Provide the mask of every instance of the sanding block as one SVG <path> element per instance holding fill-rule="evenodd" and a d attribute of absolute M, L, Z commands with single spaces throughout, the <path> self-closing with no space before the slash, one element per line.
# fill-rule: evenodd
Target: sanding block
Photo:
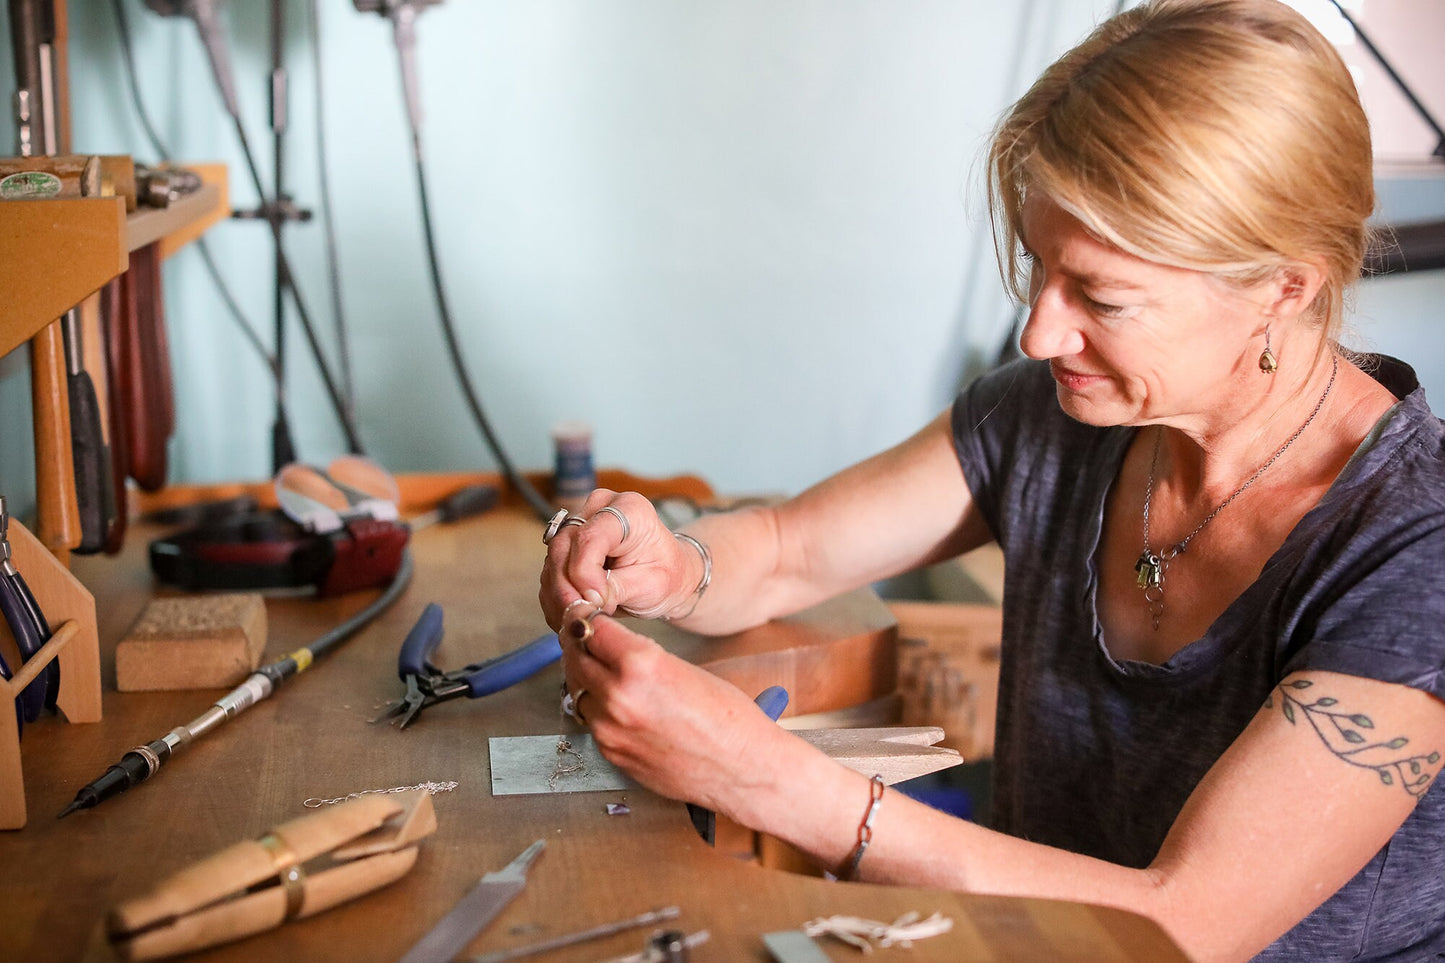
<path fill-rule="evenodd" d="M 121 691 L 145 691 L 227 687 L 237 685 L 257 668 L 266 642 L 266 612 L 263 598 L 258 592 L 161 598 L 151 600 L 116 649 L 117 688 Z"/>

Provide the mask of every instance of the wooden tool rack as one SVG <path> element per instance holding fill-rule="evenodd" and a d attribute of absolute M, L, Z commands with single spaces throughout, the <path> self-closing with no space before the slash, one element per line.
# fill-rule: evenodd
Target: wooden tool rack
<path fill-rule="evenodd" d="M 94 596 L 69 573 L 69 554 L 80 538 L 73 487 L 64 482 L 72 472 L 68 398 L 59 317 L 127 269 L 130 251 L 158 241 L 166 257 L 228 214 L 225 168 L 219 164 L 200 166 L 203 188 L 163 209 L 144 209 L 127 216 L 123 197 L 0 202 L 0 331 L 0 356 L 30 341 L 34 359 L 46 359 L 32 367 L 32 411 L 36 428 L 36 499 L 40 523 L 39 538 L 13 519 L 8 532 L 15 564 L 27 580 L 53 631 L 52 638 L 7 681 L 0 679 L 0 829 L 21 829 L 27 818 L 18 726 L 11 706 L 24 687 L 53 660 L 61 661 L 61 688 L 57 703 L 69 722 L 93 722 L 101 719 L 101 677 Z"/>

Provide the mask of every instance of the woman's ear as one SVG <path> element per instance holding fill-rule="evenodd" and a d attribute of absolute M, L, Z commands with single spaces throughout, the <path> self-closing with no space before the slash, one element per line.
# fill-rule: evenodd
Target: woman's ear
<path fill-rule="evenodd" d="M 1300 261 L 1288 263 L 1280 268 L 1269 282 L 1270 299 L 1265 312 L 1276 319 L 1283 320 L 1297 317 L 1305 313 L 1313 304 L 1326 279 L 1326 272 L 1323 265 Z"/>

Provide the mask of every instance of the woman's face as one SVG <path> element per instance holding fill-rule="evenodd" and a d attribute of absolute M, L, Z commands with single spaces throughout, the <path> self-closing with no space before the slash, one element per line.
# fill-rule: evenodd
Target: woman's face
<path fill-rule="evenodd" d="M 1048 198 L 1035 195 L 1024 203 L 1022 242 L 1031 257 L 1030 314 L 1019 343 L 1023 354 L 1050 362 L 1062 410 L 1077 420 L 1098 426 L 1164 423 L 1177 427 L 1205 429 L 1239 404 L 1239 380 L 1252 369 L 1255 378 L 1266 320 L 1259 305 L 1205 273 L 1151 263 L 1115 248 L 1089 232 L 1081 222 Z"/>

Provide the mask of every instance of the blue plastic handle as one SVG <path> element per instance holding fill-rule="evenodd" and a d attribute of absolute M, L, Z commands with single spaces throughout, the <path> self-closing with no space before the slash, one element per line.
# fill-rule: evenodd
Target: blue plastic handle
<path fill-rule="evenodd" d="M 482 664 L 465 676 L 470 698 L 477 698 L 497 692 L 517 683 L 559 660 L 563 655 L 558 637 L 554 632 L 536 638 L 517 650 Z"/>
<path fill-rule="evenodd" d="M 769 687 L 759 694 L 754 701 L 772 721 L 776 722 L 788 705 L 789 695 L 786 689 L 781 686 L 774 685 Z"/>
<path fill-rule="evenodd" d="M 398 675 L 403 679 L 410 675 L 418 677 L 428 675 L 435 671 L 430 662 L 430 658 L 441 642 L 443 635 L 443 609 L 436 603 L 429 603 L 403 642 L 398 659 Z"/>
<path fill-rule="evenodd" d="M 756 697 L 754 703 L 775 723 L 786 708 L 789 701 L 789 695 L 786 689 L 781 686 L 774 685 L 767 688 Z M 710 845 L 715 845 L 715 816 L 709 809 L 689 801 L 687 808 L 691 822 L 703 840 Z"/>

